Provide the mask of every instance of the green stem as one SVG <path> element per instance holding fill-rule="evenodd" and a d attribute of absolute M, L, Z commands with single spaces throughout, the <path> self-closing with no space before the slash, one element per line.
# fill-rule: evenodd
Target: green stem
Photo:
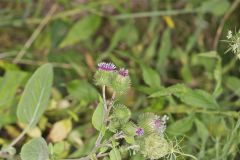
<path fill-rule="evenodd" d="M 187 154 L 174 150 L 174 154 L 175 153 L 179 154 L 183 156 L 189 157 L 195 160 L 199 160 L 194 156 L 189 154 Z"/>
<path fill-rule="evenodd" d="M 137 18 L 151 17 L 162 16 L 169 16 L 183 14 L 196 13 L 200 11 L 201 10 L 197 8 L 195 9 L 186 9 L 172 10 L 158 11 L 148 12 L 132 13 L 126 14 L 122 14 L 114 16 L 111 17 L 115 19 L 120 19 Z"/>
<path fill-rule="evenodd" d="M 30 127 L 29 124 L 21 133 L 20 135 L 13 140 L 9 146 L 10 147 L 12 147 L 21 140 L 28 131 L 29 131 Z"/>
<path fill-rule="evenodd" d="M 180 111 L 176 110 L 166 110 L 158 112 L 160 113 L 168 113 L 179 114 L 183 113 L 181 114 L 186 113 L 195 113 L 208 114 L 217 115 L 221 115 L 231 117 L 237 117 L 235 118 L 239 117 L 240 113 L 239 112 L 231 111 L 223 111 L 209 110 L 197 109 L 195 110 L 178 110 Z"/>
<path fill-rule="evenodd" d="M 100 132 L 96 141 L 95 144 L 94 148 L 92 150 L 88 156 L 74 159 L 61 159 L 64 160 L 89 160 L 91 159 L 91 155 L 96 153 L 97 149 L 102 146 L 101 143 L 103 136 L 104 135 Z M 108 118 L 108 108 L 106 98 L 106 87 L 104 84 L 102 87 L 102 94 L 104 109 L 104 123 L 106 124 L 107 121 L 106 121 Z M 99 154 L 98 153 L 97 158 L 102 157 L 107 154 Z M 112 98 L 113 100 L 115 96 L 115 93 Z"/>
<path fill-rule="evenodd" d="M 219 159 L 219 145 L 220 137 L 218 137 L 217 136 L 215 145 L 216 153 L 216 159 Z"/>

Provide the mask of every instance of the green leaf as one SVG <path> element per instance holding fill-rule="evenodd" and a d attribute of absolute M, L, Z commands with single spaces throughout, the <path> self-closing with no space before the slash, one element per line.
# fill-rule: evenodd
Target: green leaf
<path fill-rule="evenodd" d="M 213 75 L 214 73 L 214 78 L 216 82 L 216 85 L 213 93 L 214 97 L 218 97 L 223 91 L 222 84 L 222 66 L 221 59 L 222 58 L 218 57 L 217 63 L 215 67 L 214 71 Z"/>
<path fill-rule="evenodd" d="M 62 153 L 63 151 L 64 153 L 65 147 L 65 142 L 63 141 L 61 142 L 57 142 L 59 143 L 54 144 L 53 148 L 53 152 L 58 155 Z"/>
<path fill-rule="evenodd" d="M 209 1 L 205 1 L 200 8 L 202 11 L 203 12 L 209 12 L 215 15 L 216 16 L 220 16 L 224 14 L 228 9 L 230 7 L 230 3 L 226 0 L 220 0 L 222 1 L 216 0 L 207 0 Z"/>
<path fill-rule="evenodd" d="M 19 71 L 11 71 L 11 70 L 6 72 L 2 81 L 1 80 L 0 89 L 0 108 L 4 106 L 7 106 L 11 105 L 12 101 L 13 100 L 17 89 L 20 85 L 26 76 L 27 74 L 23 72 Z"/>
<path fill-rule="evenodd" d="M 45 64 L 36 70 L 34 74 L 32 76 L 28 81 L 17 108 L 17 116 L 20 121 L 29 125 L 30 128 L 34 128 L 46 108 L 47 107 L 51 91 L 51 89 L 53 78 L 53 70 L 51 65 L 49 64 Z"/>
<path fill-rule="evenodd" d="M 109 154 L 110 158 L 110 160 L 121 160 L 121 156 L 119 150 L 117 148 L 113 148 L 110 152 Z"/>
<path fill-rule="evenodd" d="M 181 84 L 177 84 L 172 86 L 171 86 L 167 88 L 162 88 L 158 91 L 151 94 L 150 97 L 152 98 L 165 96 L 169 96 L 173 94 L 176 95 L 180 93 L 187 92 L 188 89 L 185 85 Z"/>
<path fill-rule="evenodd" d="M 239 90 L 240 83 L 240 79 L 236 77 L 230 76 L 225 80 L 225 82 L 227 87 L 237 95 L 240 97 L 240 88 Z"/>
<path fill-rule="evenodd" d="M 92 118 L 92 123 L 95 129 L 99 130 L 97 131 L 105 132 L 104 117 L 105 117 L 104 108 L 103 101 L 101 100 L 94 112 Z"/>
<path fill-rule="evenodd" d="M 170 29 L 166 29 L 163 34 L 161 41 L 161 46 L 158 52 L 157 65 L 158 70 L 162 72 L 165 71 L 165 66 L 167 59 L 168 56 L 171 50 L 171 31 Z"/>
<path fill-rule="evenodd" d="M 142 70 L 143 74 L 143 79 L 145 83 L 151 87 L 155 87 L 159 88 L 161 83 L 160 78 L 160 76 L 156 71 L 149 67 L 144 65 L 141 65 Z"/>
<path fill-rule="evenodd" d="M 137 30 L 135 26 L 130 24 L 127 24 L 127 25 L 120 27 L 119 28 L 114 34 L 111 40 L 111 42 L 107 50 L 107 52 L 111 52 L 119 43 L 119 42 L 123 42 L 129 44 L 127 45 L 132 46 L 138 39 L 138 34 Z"/>
<path fill-rule="evenodd" d="M 20 155 L 22 160 L 48 160 L 49 158 L 48 148 L 47 144 L 44 139 L 40 137 L 41 138 L 35 138 L 30 141 L 27 143 L 22 147 Z"/>
<path fill-rule="evenodd" d="M 198 136 L 203 140 L 201 141 L 206 141 L 209 135 L 207 127 L 204 125 L 204 123 L 197 119 L 196 118 L 195 122 L 197 129 Z"/>
<path fill-rule="evenodd" d="M 91 16 L 86 16 L 82 19 L 74 24 L 68 33 L 66 37 L 62 42 L 60 45 L 60 47 L 65 47 L 69 45 L 72 45 L 80 41 L 88 39 L 88 38 L 94 34 L 100 25 L 101 23 L 101 19 L 99 16 L 93 15 L 89 15 Z"/>
<path fill-rule="evenodd" d="M 82 80 L 75 80 L 71 81 L 71 82 L 67 84 L 67 89 L 70 94 L 70 95 L 79 100 L 83 101 L 90 102 L 94 101 L 98 99 L 99 95 L 98 91 L 90 84 L 86 81 Z"/>
<path fill-rule="evenodd" d="M 0 114 L 1 118 L 0 120 L 0 124 L 6 124 L 14 122 L 16 119 L 16 107 L 13 106 L 15 105 L 12 105 L 16 96 L 15 93 L 16 95 L 17 90 L 27 75 L 25 72 L 19 71 L 7 70 L 4 76 L 4 77 L 0 83 Z"/>
<path fill-rule="evenodd" d="M 189 90 L 183 94 L 180 95 L 180 97 L 181 101 L 187 104 L 192 106 L 192 107 L 209 108 L 214 109 L 219 108 L 219 106 L 214 97 L 210 94 L 202 90 L 196 89 L 198 90 Z"/>
<path fill-rule="evenodd" d="M 158 36 L 154 37 L 156 38 L 153 38 L 152 42 L 151 42 L 145 52 L 144 56 L 144 60 L 146 60 L 147 61 L 152 59 L 156 53 L 157 44 L 158 40 Z"/>
<path fill-rule="evenodd" d="M 171 134 L 176 136 L 181 135 L 182 135 L 187 132 L 190 131 L 191 127 L 192 129 L 193 121 L 193 116 L 190 116 L 179 120 L 167 127 L 167 132 Z"/>

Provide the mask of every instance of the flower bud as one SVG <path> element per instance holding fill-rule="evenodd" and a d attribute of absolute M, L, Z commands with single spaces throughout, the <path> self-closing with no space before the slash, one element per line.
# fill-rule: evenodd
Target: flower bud
<path fill-rule="evenodd" d="M 127 70 L 123 68 L 122 68 L 118 71 L 118 75 L 115 78 L 115 80 L 113 80 L 112 88 L 116 93 L 120 94 L 124 94 L 130 87 L 131 82 L 130 78 L 128 74 L 128 70 Z"/>
<path fill-rule="evenodd" d="M 152 160 L 161 158 L 165 156 L 169 153 L 170 149 L 170 145 L 167 140 L 162 136 L 164 135 L 158 135 L 160 134 L 153 133 L 143 138 L 138 140 L 137 142 L 140 147 L 139 150 L 142 155 L 148 159 L 150 159 Z"/>
<path fill-rule="evenodd" d="M 116 68 L 117 67 L 113 64 L 111 63 L 107 63 L 103 62 L 98 64 L 98 70 L 95 74 L 94 76 L 96 84 L 97 85 L 101 86 L 105 85 L 107 86 L 111 86 L 112 82 L 118 74 L 115 70 Z"/>
<path fill-rule="evenodd" d="M 166 115 L 161 118 L 158 116 L 152 113 L 145 113 L 141 114 L 138 118 L 138 122 L 137 120 L 139 126 L 144 129 L 146 135 L 153 133 L 163 134 L 166 128 L 166 122 L 168 119 L 168 117 Z"/>
<path fill-rule="evenodd" d="M 136 128 L 136 131 L 135 132 L 137 136 L 143 136 L 144 134 L 144 129 L 142 128 Z"/>
<path fill-rule="evenodd" d="M 119 120 L 121 124 L 123 124 L 129 121 L 129 120 L 131 116 L 131 112 L 126 106 L 121 104 L 118 104 L 114 106 L 113 110 L 112 117 L 117 119 Z"/>

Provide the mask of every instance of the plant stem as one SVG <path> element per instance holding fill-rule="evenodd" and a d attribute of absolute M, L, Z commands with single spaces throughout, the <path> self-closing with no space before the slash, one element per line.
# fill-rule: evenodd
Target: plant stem
<path fill-rule="evenodd" d="M 158 112 L 160 113 L 170 113 L 174 114 L 189 113 L 195 113 L 208 114 L 217 115 L 221 115 L 229 117 L 237 117 L 235 118 L 239 117 L 240 113 L 235 111 L 221 111 L 211 110 L 197 109 L 194 109 L 190 110 L 166 110 Z"/>
<path fill-rule="evenodd" d="M 14 139 L 8 146 L 8 148 L 11 148 L 12 147 L 20 141 L 28 131 L 30 128 L 30 126 L 27 126 L 21 133 L 21 134 Z M 0 158 L 7 158 L 7 159 L 11 157 L 12 157 L 12 156 L 5 152 L 6 151 L 0 150 Z"/>
<path fill-rule="evenodd" d="M 187 154 L 174 150 L 174 154 L 175 153 L 179 154 L 183 156 L 190 157 L 195 160 L 199 160 L 194 156 L 189 154 Z"/>
<path fill-rule="evenodd" d="M 18 141 L 20 141 L 28 131 L 30 128 L 29 124 L 21 133 L 20 135 L 13 140 L 9 146 L 9 147 L 13 147 L 17 142 L 18 144 Z"/>
<path fill-rule="evenodd" d="M 199 9 L 197 8 L 195 9 L 185 9 L 171 10 L 159 11 L 147 12 L 131 13 L 127 14 L 123 14 L 112 16 L 112 18 L 117 19 L 121 19 L 138 18 L 150 17 L 163 16 L 169 16 L 183 14 L 196 13 L 202 10 Z"/>
<path fill-rule="evenodd" d="M 232 13 L 238 6 L 240 2 L 240 0 L 235 0 L 233 4 L 232 4 L 230 8 L 226 13 L 222 19 L 217 30 L 215 38 L 214 37 L 213 48 L 215 50 L 217 50 L 219 39 L 221 35 L 222 31 L 226 21 L 230 16 Z"/>
<path fill-rule="evenodd" d="M 107 117 L 108 117 L 113 106 L 114 100 L 115 100 L 116 92 L 113 92 L 113 94 L 111 100 L 109 104 L 109 107 L 107 113 Z"/>
<path fill-rule="evenodd" d="M 103 85 L 102 90 L 103 103 L 104 107 L 104 124 L 106 120 L 108 115 L 107 114 L 108 110 L 106 100 L 106 87 L 107 86 Z M 103 134 L 100 132 L 95 144 L 95 146 L 92 151 L 91 153 L 94 153 L 99 145 L 100 145 L 102 138 L 103 138 Z"/>
<path fill-rule="evenodd" d="M 91 159 L 91 155 L 96 153 L 97 149 L 105 145 L 108 145 L 112 140 L 113 139 L 117 139 L 122 138 L 122 132 L 117 133 L 112 136 L 109 140 L 102 144 L 101 143 L 103 136 L 104 135 L 100 132 L 96 141 L 94 147 L 88 156 L 80 158 L 72 159 L 61 159 L 64 160 L 89 160 Z M 106 97 L 106 87 L 104 84 L 102 87 L 102 94 L 104 109 L 104 122 L 106 126 L 107 124 L 107 120 L 109 116 L 110 111 L 113 105 L 113 102 L 115 98 L 116 94 L 115 91 L 113 94 L 111 100 L 109 104 L 109 109 L 108 107 Z M 105 153 L 101 154 L 97 154 L 96 157 L 98 158 L 103 157 L 107 155 L 108 155 L 108 153 Z"/>
<path fill-rule="evenodd" d="M 63 160 L 90 160 L 92 159 L 88 156 L 84 157 L 76 159 L 72 158 L 73 159 L 69 158 L 71 159 L 60 159 Z M 96 157 L 98 158 L 103 157 L 108 155 L 108 153 L 104 153 L 102 154 L 98 154 Z"/>
<path fill-rule="evenodd" d="M 104 107 L 105 115 L 106 116 L 107 110 L 106 96 L 105 93 L 106 87 L 107 86 L 103 85 L 102 90 L 103 103 Z M 106 117 L 105 117 L 105 118 L 106 118 Z"/>

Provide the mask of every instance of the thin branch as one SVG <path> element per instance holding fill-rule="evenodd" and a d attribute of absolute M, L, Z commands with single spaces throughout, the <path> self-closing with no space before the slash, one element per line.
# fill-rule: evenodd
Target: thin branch
<path fill-rule="evenodd" d="M 9 147 L 12 147 L 21 140 L 28 131 L 29 131 L 30 127 L 29 124 L 21 133 L 21 134 L 12 141 L 10 145 L 9 143 Z"/>
<path fill-rule="evenodd" d="M 184 14 L 196 13 L 202 10 L 199 9 L 197 8 L 195 9 L 184 9 L 168 10 L 161 11 L 145 12 L 134 13 L 124 14 L 116 15 L 111 17 L 111 18 L 116 19 L 121 19 L 138 18 L 154 17 L 159 16 L 170 16 Z"/>
<path fill-rule="evenodd" d="M 104 108 L 104 122 L 105 124 L 105 119 L 106 121 L 108 115 L 107 114 L 107 109 L 108 111 L 107 107 L 106 98 L 106 92 L 105 94 L 106 90 L 106 86 L 104 85 L 103 84 L 102 91 L 103 102 Z M 100 145 L 103 137 L 103 135 L 101 131 L 100 132 L 97 139 L 94 147 L 91 152 L 92 153 L 96 152 L 96 151 Z"/>
<path fill-rule="evenodd" d="M 215 50 L 217 49 L 219 40 L 222 33 L 223 28 L 227 19 L 229 18 L 232 13 L 238 6 L 240 2 L 240 0 L 235 0 L 233 4 L 231 5 L 230 9 L 226 12 L 219 25 L 214 39 L 213 45 L 213 49 Z"/>
<path fill-rule="evenodd" d="M 55 11 L 56 11 L 58 7 L 55 3 L 47 14 L 45 18 L 42 21 L 37 28 L 30 37 L 27 41 L 24 46 L 17 55 L 13 62 L 14 63 L 18 63 L 25 54 L 26 52 L 30 47 L 34 41 L 38 36 L 46 25 L 47 25 Z"/>
<path fill-rule="evenodd" d="M 174 154 L 175 153 L 179 154 L 183 156 L 190 157 L 195 160 L 199 160 L 194 156 L 189 154 L 187 154 L 177 151 L 174 150 Z"/>
<path fill-rule="evenodd" d="M 109 107 L 107 113 L 107 117 L 109 117 L 110 112 L 113 106 L 114 100 L 115 100 L 116 92 L 114 92 L 111 99 L 110 104 L 109 102 Z"/>

